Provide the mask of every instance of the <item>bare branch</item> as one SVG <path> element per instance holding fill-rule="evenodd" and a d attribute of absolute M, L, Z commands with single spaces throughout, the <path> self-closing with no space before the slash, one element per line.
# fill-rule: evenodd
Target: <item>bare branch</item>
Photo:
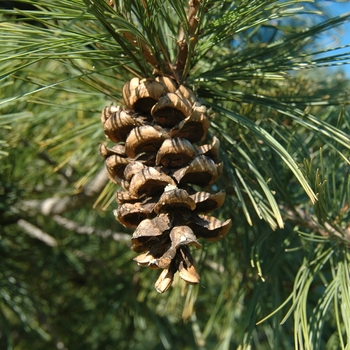
<path fill-rule="evenodd" d="M 71 231 L 73 231 L 79 234 L 93 234 L 105 238 L 110 237 L 119 242 L 130 242 L 130 235 L 126 233 L 114 232 L 111 230 L 102 230 L 89 226 L 83 226 L 73 221 L 59 215 L 65 212 L 80 207 L 88 202 L 92 202 L 101 192 L 108 182 L 108 175 L 104 166 L 97 174 L 83 189 L 80 193 L 74 195 L 61 198 L 55 197 L 42 200 L 34 200 L 22 201 L 13 210 L 14 213 L 25 212 L 26 215 L 33 216 L 40 214 L 48 216 L 52 216 L 54 221 L 61 226 Z M 24 220 L 20 219 L 17 223 L 30 234 L 35 237 L 44 241 L 46 239 L 45 243 L 53 246 L 57 245 L 57 242 L 50 236 Z M 46 237 L 51 237 L 51 241 Z"/>
<path fill-rule="evenodd" d="M 130 235 L 126 233 L 114 232 L 111 230 L 102 230 L 89 226 L 83 226 L 78 223 L 74 221 L 70 220 L 58 215 L 54 215 L 53 220 L 58 224 L 68 230 L 73 231 L 79 234 L 86 234 L 88 235 L 93 234 L 102 237 L 106 238 L 110 237 L 117 241 L 122 242 L 130 242 Z"/>
<path fill-rule="evenodd" d="M 47 245 L 53 247 L 57 246 L 58 244 L 55 238 L 54 238 L 40 229 L 34 225 L 26 221 L 26 220 L 21 219 L 17 221 L 18 226 L 20 227 L 28 234 L 32 237 L 42 241 L 43 242 Z"/>
<path fill-rule="evenodd" d="M 318 224 L 317 219 L 305 211 L 299 208 L 294 208 L 293 210 L 287 207 L 281 205 L 280 208 L 283 213 L 284 218 L 292 221 L 296 224 L 298 224 L 315 232 L 322 236 L 331 236 L 339 238 L 343 241 L 347 242 L 349 245 L 350 239 L 350 230 L 345 229 L 343 234 L 327 223 L 324 224 L 324 227 Z"/>
<path fill-rule="evenodd" d="M 55 197 L 49 198 L 42 200 L 29 200 L 20 202 L 17 207 L 20 211 L 24 211 L 33 216 L 39 213 L 45 215 L 58 215 L 70 210 L 78 208 L 85 204 L 94 200 L 101 192 L 108 182 L 108 178 L 107 173 L 104 166 L 91 181 L 84 187 L 80 193 L 69 196 L 61 197 L 63 198 Z"/>

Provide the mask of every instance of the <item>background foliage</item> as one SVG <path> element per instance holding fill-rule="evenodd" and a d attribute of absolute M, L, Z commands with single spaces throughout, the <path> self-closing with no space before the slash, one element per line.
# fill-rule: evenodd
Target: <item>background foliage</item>
<path fill-rule="evenodd" d="M 350 180 L 349 155 L 349 83 L 340 68 L 330 74 L 326 67 L 348 63 L 350 51 L 320 47 L 318 38 L 322 35 L 336 36 L 338 25 L 350 19 L 350 14 L 331 18 L 323 9 L 323 2 L 257 0 L 253 1 L 225 1 L 203 0 L 198 17 L 199 41 L 192 46 L 186 0 L 115 1 L 114 9 L 102 0 L 88 1 L 73 0 L 1 2 L 0 45 L 0 158 L 0 348 L 8 349 L 146 349 L 200 349 L 350 349 L 349 219 Z M 177 54 L 177 40 L 180 26 L 190 48 L 181 79 L 194 90 L 213 115 L 210 135 L 220 138 L 225 172 L 216 186 L 226 189 L 228 197 L 218 216 L 233 219 L 233 227 L 222 243 L 206 244 L 196 254 L 202 281 L 199 286 L 185 286 L 178 280 L 167 294 L 159 295 L 154 289 L 155 272 L 135 265 L 129 243 L 130 234 L 113 219 L 115 186 L 108 183 L 97 146 L 106 140 L 98 117 L 102 109 L 113 102 L 122 104 L 121 90 L 124 83 L 133 76 L 150 76 L 154 67 L 168 75 Z M 155 61 L 150 65 L 150 52 Z"/>

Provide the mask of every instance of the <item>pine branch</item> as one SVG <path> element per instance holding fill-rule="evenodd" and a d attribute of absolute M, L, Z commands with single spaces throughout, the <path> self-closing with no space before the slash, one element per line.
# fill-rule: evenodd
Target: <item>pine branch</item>
<path fill-rule="evenodd" d="M 319 225 L 316 217 L 311 215 L 304 210 L 297 208 L 289 208 L 283 205 L 278 206 L 282 212 L 285 219 L 293 222 L 293 224 L 300 225 L 304 228 L 306 228 L 315 233 L 319 234 L 320 236 L 327 237 L 333 236 L 339 238 L 343 241 L 346 241 L 349 245 L 350 241 L 350 229 L 348 228 L 343 230 L 344 235 L 329 224 L 329 223 L 325 222 L 323 227 Z"/>
<path fill-rule="evenodd" d="M 81 207 L 87 203 L 93 201 L 101 192 L 108 182 L 107 174 L 105 168 L 102 168 L 90 182 L 82 189 L 80 193 L 69 196 L 61 197 L 63 198 L 55 197 L 49 198 L 42 200 L 27 200 L 21 202 L 16 206 L 18 210 L 27 212 L 32 216 L 39 214 L 47 216 L 52 215 L 59 215 L 70 210 L 76 209 Z"/>
<path fill-rule="evenodd" d="M 85 234 L 89 235 L 93 234 L 105 238 L 112 237 L 115 241 L 122 242 L 130 242 L 130 235 L 126 233 L 118 232 L 114 232 L 111 230 L 101 230 L 91 226 L 87 226 L 81 225 L 76 222 L 65 218 L 59 215 L 54 215 L 53 220 L 58 224 L 68 230 L 73 231 L 79 234 Z"/>
<path fill-rule="evenodd" d="M 21 219 L 17 221 L 17 225 L 21 228 L 29 235 L 32 237 L 37 239 L 43 242 L 47 245 L 53 247 L 57 246 L 58 244 L 55 238 L 54 238 L 36 226 L 23 219 Z"/>

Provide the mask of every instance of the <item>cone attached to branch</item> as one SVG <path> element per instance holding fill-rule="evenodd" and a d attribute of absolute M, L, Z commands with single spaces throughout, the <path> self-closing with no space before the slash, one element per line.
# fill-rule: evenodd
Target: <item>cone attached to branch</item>
<path fill-rule="evenodd" d="M 223 222 L 207 214 L 223 205 L 225 198 L 225 191 L 214 193 L 194 190 L 193 185 L 207 188 L 214 184 L 222 172 L 222 164 L 219 158 L 219 140 L 214 137 L 211 143 L 194 144 L 205 140 L 210 124 L 205 107 L 198 102 L 193 91 L 169 78 L 160 76 L 155 78 L 145 79 L 134 78 L 124 85 L 123 96 L 126 108 L 112 106 L 104 108 L 101 118 L 107 139 L 118 144 L 111 148 L 101 145 L 100 152 L 105 159 L 107 169 L 110 179 L 124 187 L 124 191 L 117 192 L 116 197 L 119 207 L 115 212 L 116 219 L 126 227 L 135 228 L 132 238 L 132 249 L 140 254 L 134 259 L 138 265 L 163 270 L 155 284 L 156 290 L 161 293 L 169 289 L 177 272 L 184 281 L 190 284 L 198 284 L 200 279 L 189 247 L 200 248 L 199 237 L 211 241 L 217 241 L 226 235 L 232 225 L 230 220 Z"/>

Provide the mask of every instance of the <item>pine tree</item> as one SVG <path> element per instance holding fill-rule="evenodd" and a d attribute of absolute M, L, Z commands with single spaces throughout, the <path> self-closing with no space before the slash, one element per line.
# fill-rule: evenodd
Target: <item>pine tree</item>
<path fill-rule="evenodd" d="M 271 1 L 152 1 L 54 0 L 49 2 L 27 1 L 6 2 L 7 9 L 1 10 L 1 112 L 0 123 L 1 155 L 0 322 L 0 347 L 9 349 L 92 348 L 142 349 L 146 348 L 216 349 L 291 349 L 347 349 L 350 337 L 349 242 L 349 145 L 348 83 L 341 71 L 326 69 L 348 62 L 349 52 L 320 47 L 317 38 L 349 20 L 350 16 L 329 17 L 318 3 Z M 154 291 L 155 271 L 138 267 L 136 263 L 165 269 L 155 286 L 162 294 Z M 193 175 L 206 163 L 209 175 Z M 174 273 L 177 269 L 181 278 L 196 285 L 184 285 Z M 207 229 L 225 223 L 223 232 Z M 208 244 L 202 237 L 215 240 L 225 235 L 222 240 Z M 192 270 L 192 254 L 198 265 Z M 208 212 L 218 207 L 213 218 Z M 112 211 L 125 227 L 115 221 Z M 165 240 L 152 240 L 155 234 Z M 103 128 L 98 119 L 102 111 Z M 105 159 L 108 175 L 99 152 Z"/>

